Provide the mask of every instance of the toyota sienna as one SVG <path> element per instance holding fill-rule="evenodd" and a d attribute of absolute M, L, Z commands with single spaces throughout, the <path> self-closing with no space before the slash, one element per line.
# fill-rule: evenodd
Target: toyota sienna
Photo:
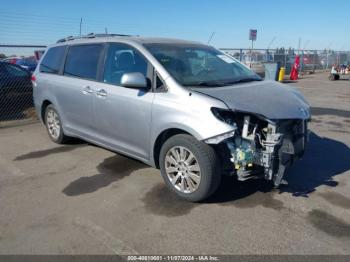
<path fill-rule="evenodd" d="M 107 35 L 92 34 L 78 38 L 70 37 L 60 40 L 55 44 L 48 47 L 32 77 L 34 100 L 37 114 L 45 125 L 52 140 L 60 145 L 72 137 L 80 138 L 113 151 L 139 160 L 160 170 L 166 185 L 179 196 L 189 201 L 200 201 L 210 196 L 218 188 L 222 175 L 236 176 L 239 181 L 255 178 L 270 180 L 276 187 L 283 182 L 285 171 L 293 161 L 303 155 L 308 134 L 307 123 L 310 119 L 309 106 L 300 92 L 293 87 L 272 81 L 264 81 L 255 73 L 232 57 L 210 46 L 190 41 L 122 35 Z"/>

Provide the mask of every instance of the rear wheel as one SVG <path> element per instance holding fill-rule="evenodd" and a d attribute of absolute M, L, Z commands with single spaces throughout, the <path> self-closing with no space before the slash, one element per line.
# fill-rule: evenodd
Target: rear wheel
<path fill-rule="evenodd" d="M 214 193 L 220 183 L 221 175 L 217 156 L 215 151 L 213 148 L 189 135 L 181 134 L 169 138 L 162 146 L 160 154 L 160 163 L 161 173 L 166 184 L 170 190 L 174 192 L 183 199 L 193 202 L 197 202 L 205 199 Z"/>
<path fill-rule="evenodd" d="M 62 123 L 59 115 L 57 111 L 53 105 L 51 104 L 52 105 L 48 105 L 45 111 L 45 123 L 49 136 L 53 142 L 60 144 L 62 144 L 68 141 L 69 137 L 64 134 L 62 127 Z"/>

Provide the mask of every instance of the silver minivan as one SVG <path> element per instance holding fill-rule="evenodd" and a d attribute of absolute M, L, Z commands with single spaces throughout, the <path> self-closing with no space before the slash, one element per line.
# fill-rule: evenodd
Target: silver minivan
<path fill-rule="evenodd" d="M 76 137 L 116 152 L 139 160 L 160 170 L 167 186 L 179 196 L 189 201 L 200 201 L 210 196 L 217 189 L 223 175 L 235 176 L 241 181 L 253 178 L 263 178 L 272 182 L 276 186 L 282 183 L 286 168 L 296 159 L 303 155 L 308 134 L 307 123 L 310 119 L 309 106 L 299 91 L 292 87 L 272 81 L 264 81 L 251 70 L 232 57 L 212 47 L 200 43 L 180 40 L 121 35 L 105 35 L 91 34 L 80 38 L 68 37 L 48 47 L 32 77 L 35 107 L 38 115 L 46 126 L 50 139 L 59 144 L 67 142 L 69 138 Z"/>

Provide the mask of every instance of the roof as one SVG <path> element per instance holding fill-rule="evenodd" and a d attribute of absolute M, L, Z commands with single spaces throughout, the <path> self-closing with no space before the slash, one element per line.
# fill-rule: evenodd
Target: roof
<path fill-rule="evenodd" d="M 158 44 L 165 43 L 182 44 L 201 44 L 200 42 L 194 41 L 185 40 L 172 38 L 164 38 L 146 37 L 139 37 L 138 39 L 134 39 L 137 41 L 144 44 L 151 43 L 160 43 Z"/>
<path fill-rule="evenodd" d="M 160 44 L 164 43 L 181 44 L 202 44 L 198 42 L 171 38 L 144 37 L 139 36 L 114 34 L 90 34 L 88 35 L 79 37 L 75 37 L 71 36 L 61 39 L 57 41 L 57 44 L 70 43 L 75 43 L 98 42 L 110 42 L 114 40 L 118 41 L 119 40 L 137 42 L 141 44 L 146 44 L 155 43 Z"/>

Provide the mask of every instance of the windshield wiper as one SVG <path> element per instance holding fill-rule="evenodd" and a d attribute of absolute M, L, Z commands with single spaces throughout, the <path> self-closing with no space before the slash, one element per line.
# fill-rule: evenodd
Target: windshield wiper
<path fill-rule="evenodd" d="M 246 77 L 248 78 L 243 78 L 231 81 L 225 81 L 227 82 L 221 81 L 203 81 L 192 83 L 188 83 L 183 86 L 198 87 L 219 87 L 226 86 L 238 83 L 255 81 L 259 81 L 263 80 L 261 78 L 253 77 Z"/>
<path fill-rule="evenodd" d="M 238 83 L 248 82 L 257 81 L 262 81 L 262 79 L 261 78 L 253 77 L 248 77 L 246 78 L 242 78 L 237 80 L 225 82 L 223 85 L 226 85 L 224 86 Z"/>

